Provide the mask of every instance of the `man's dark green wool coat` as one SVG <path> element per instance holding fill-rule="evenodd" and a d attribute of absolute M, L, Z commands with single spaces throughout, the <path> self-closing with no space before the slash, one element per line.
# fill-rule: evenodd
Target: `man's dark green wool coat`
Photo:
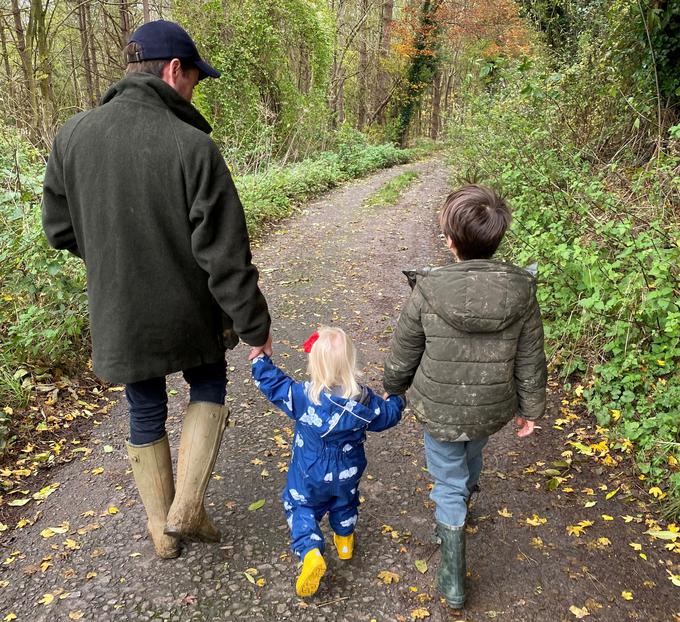
<path fill-rule="evenodd" d="M 266 302 L 258 286 L 258 272 L 253 265 L 243 209 L 225 162 L 209 135 L 211 127 L 197 110 L 164 81 L 147 73 L 130 74 L 108 91 L 99 107 L 72 117 L 57 134 L 44 181 L 43 226 L 50 245 L 80 255 L 86 264 L 94 371 L 101 377 L 115 383 L 130 383 L 220 360 L 224 355 L 223 324 L 232 325 L 236 334 L 252 347 L 264 344 L 269 334 L 270 320 Z"/>
<path fill-rule="evenodd" d="M 442 268 L 419 271 L 413 292 L 400 316 L 390 353 L 385 363 L 384 384 L 386 392 L 400 394 L 410 388 L 411 407 L 433 437 L 443 441 L 462 441 L 479 439 L 495 433 L 516 415 L 532 420 L 541 417 L 545 411 L 547 374 L 542 323 L 536 296 L 536 280 L 526 270 L 497 260 L 465 260 Z"/>

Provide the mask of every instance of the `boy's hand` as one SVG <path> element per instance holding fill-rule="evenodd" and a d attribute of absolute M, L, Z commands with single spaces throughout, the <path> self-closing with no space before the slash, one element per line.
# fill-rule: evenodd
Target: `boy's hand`
<path fill-rule="evenodd" d="M 527 420 L 521 417 L 515 417 L 515 422 L 520 428 L 517 432 L 517 436 L 521 438 L 531 435 L 534 432 L 535 422 L 530 420 Z"/>

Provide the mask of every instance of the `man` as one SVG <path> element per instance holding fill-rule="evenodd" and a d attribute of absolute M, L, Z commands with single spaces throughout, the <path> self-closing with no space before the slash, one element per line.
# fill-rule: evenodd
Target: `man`
<path fill-rule="evenodd" d="M 160 20 L 142 25 L 132 36 L 124 51 L 127 64 L 126 77 L 108 91 L 99 107 L 72 117 L 58 133 L 48 162 L 44 184 L 43 225 L 49 244 L 81 257 L 86 264 L 94 372 L 113 383 L 125 383 L 130 415 L 128 451 L 137 485 L 148 516 L 148 528 L 159 557 L 170 558 L 179 556 L 179 535 L 217 542 L 221 536 L 207 516 L 202 502 L 228 418 L 224 405 L 226 388 L 225 348 L 235 346 L 239 337 L 257 352 L 271 353 L 270 318 L 251 256 L 243 209 L 225 162 L 209 136 L 212 127 L 190 103 L 195 85 L 204 77 L 217 78 L 221 74 L 201 59 L 192 38 L 177 24 Z M 166 374 L 182 371 L 190 387 L 190 401 L 184 421 L 178 457 L 176 492 L 165 424 L 167 416 Z"/>

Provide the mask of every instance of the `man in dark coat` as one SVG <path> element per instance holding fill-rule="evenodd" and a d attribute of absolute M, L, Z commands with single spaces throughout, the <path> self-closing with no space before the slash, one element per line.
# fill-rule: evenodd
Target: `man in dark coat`
<path fill-rule="evenodd" d="M 253 264 L 243 209 L 226 164 L 209 135 L 212 127 L 190 103 L 195 85 L 204 77 L 219 78 L 219 72 L 202 60 L 191 37 L 175 23 L 160 20 L 142 25 L 132 36 L 124 51 L 127 65 L 125 78 L 110 88 L 99 107 L 74 116 L 65 123 L 55 139 L 44 182 L 43 225 L 49 244 L 81 257 L 86 264 L 94 372 L 108 381 L 125 384 L 130 412 L 129 454 L 136 482 L 149 519 L 148 526 L 158 554 L 165 558 L 179 555 L 178 536 L 183 535 L 214 541 L 220 536 L 204 511 L 203 499 L 229 414 L 224 406 L 226 387 L 225 350 L 240 340 L 265 353 L 271 352 L 270 319 L 265 299 L 258 286 L 258 272 Z M 176 492 L 165 425 L 167 414 L 166 374 L 182 371 L 191 391 L 179 449 Z"/>

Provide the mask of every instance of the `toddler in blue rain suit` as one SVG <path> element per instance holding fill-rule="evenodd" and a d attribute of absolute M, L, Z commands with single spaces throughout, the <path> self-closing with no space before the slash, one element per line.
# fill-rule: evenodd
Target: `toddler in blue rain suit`
<path fill-rule="evenodd" d="M 323 557 L 324 543 L 319 522 L 327 512 L 340 559 L 352 558 L 359 503 L 358 483 L 367 463 L 363 444 L 367 430 L 376 432 L 390 428 L 399 422 L 405 403 L 404 396 L 393 395 L 384 400 L 367 388 L 357 384 L 355 367 L 356 357 L 352 342 L 341 329 L 325 327 L 316 332 L 305 345 L 309 358 L 309 382 L 297 383 L 274 365 L 269 357 L 262 355 L 251 361 L 254 382 L 267 398 L 296 422 L 286 488 L 282 498 L 292 536 L 292 548 L 304 564 L 295 586 L 299 596 L 310 596 L 316 592 L 326 567 Z"/>

